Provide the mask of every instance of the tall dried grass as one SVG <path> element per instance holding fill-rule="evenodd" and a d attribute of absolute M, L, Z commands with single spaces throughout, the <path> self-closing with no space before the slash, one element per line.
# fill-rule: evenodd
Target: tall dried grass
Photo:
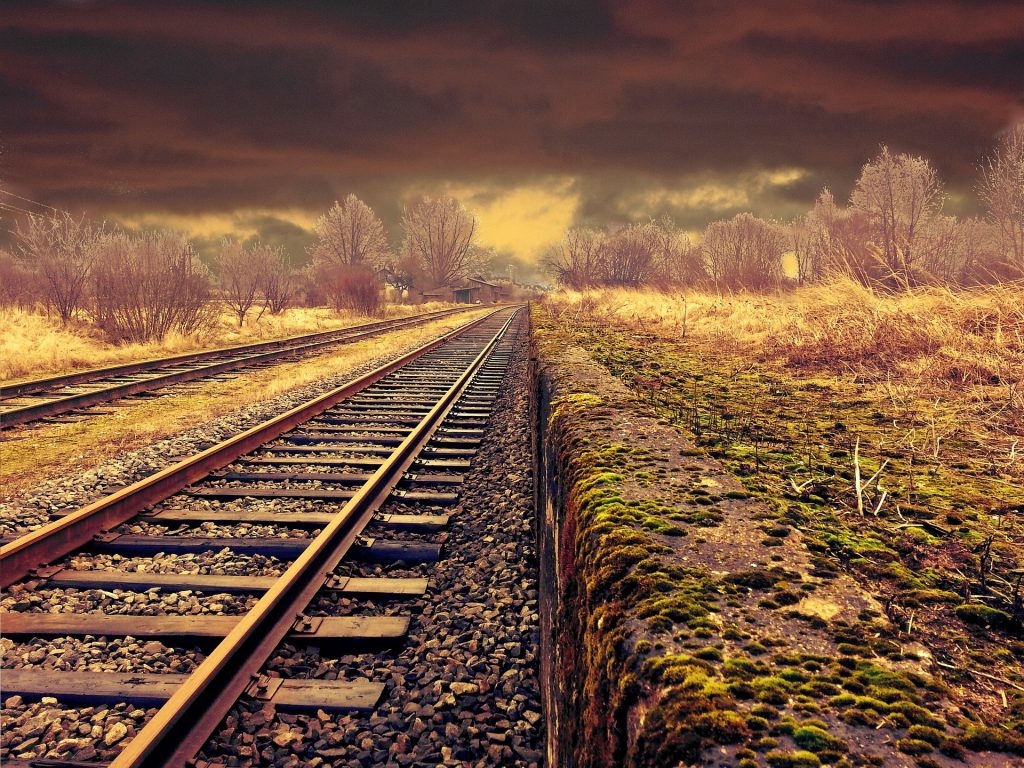
<path fill-rule="evenodd" d="M 325 308 L 291 308 L 278 315 L 264 315 L 260 320 L 239 328 L 236 319 L 225 310 L 212 327 L 204 332 L 186 336 L 171 332 L 159 343 L 111 344 L 92 324 L 74 321 L 63 327 L 59 319 L 30 309 L 3 306 L 0 310 L 0 382 L 31 376 L 41 376 L 205 349 L 250 343 L 333 329 L 382 319 Z M 439 302 L 420 305 L 388 305 L 384 317 L 399 317 L 442 309 L 448 306 Z"/>
<path fill-rule="evenodd" d="M 835 372 L 853 371 L 868 378 L 908 377 L 916 380 L 968 384 L 1001 384 L 1020 387 L 1024 378 L 1024 283 L 1006 283 L 966 290 L 926 288 L 896 294 L 873 291 L 850 279 L 776 294 L 715 294 L 701 291 L 661 292 L 652 290 L 600 289 L 584 292 L 565 291 L 549 298 L 553 310 L 570 320 L 574 313 L 623 322 L 655 335 L 715 342 L 716 348 L 780 357 L 792 366 L 822 368 Z"/>

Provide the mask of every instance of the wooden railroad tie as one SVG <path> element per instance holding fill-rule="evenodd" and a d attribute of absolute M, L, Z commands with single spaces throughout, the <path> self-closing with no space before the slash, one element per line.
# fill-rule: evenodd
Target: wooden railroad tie
<path fill-rule="evenodd" d="M 160 706 L 189 678 L 184 674 L 156 674 L 54 671 L 35 669 L 4 669 L 4 696 L 19 695 L 29 700 L 56 695 L 62 703 L 87 705 L 123 701 L 139 706 Z M 322 710 L 330 712 L 373 712 L 384 694 L 385 684 L 366 681 L 315 680 L 268 678 L 262 676 L 247 687 L 246 695 L 271 703 L 279 710 Z"/>

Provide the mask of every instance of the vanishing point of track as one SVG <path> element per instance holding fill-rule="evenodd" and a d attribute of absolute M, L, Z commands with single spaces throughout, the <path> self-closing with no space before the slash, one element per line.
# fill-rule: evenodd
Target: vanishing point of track
<path fill-rule="evenodd" d="M 332 345 L 356 342 L 392 331 L 411 327 L 465 311 L 465 307 L 444 310 L 270 341 L 153 359 L 20 382 L 0 387 L 0 429 L 6 429 L 132 396 L 145 396 L 158 389 L 223 374 L 243 368 L 252 368 L 313 353 L 322 353 Z"/>
<path fill-rule="evenodd" d="M 80 636 L 174 637 L 216 644 L 191 675 L 98 673 L 4 670 L 4 693 L 33 698 L 55 694 L 68 704 L 125 701 L 162 706 L 110 766 L 184 766 L 193 760 L 230 709 L 243 696 L 281 708 L 335 711 L 373 711 L 383 694 L 385 685 L 368 681 L 288 680 L 259 674 L 281 642 L 352 647 L 395 645 L 409 628 L 408 616 L 307 617 L 302 613 L 323 590 L 384 599 L 421 595 L 430 587 L 426 579 L 358 578 L 335 573 L 341 564 L 353 562 L 428 562 L 441 557 L 441 547 L 422 535 L 443 529 L 449 521 L 442 508 L 456 502 L 463 475 L 482 441 L 524 318 L 519 308 L 503 308 L 471 322 L 355 380 L 0 547 L 0 580 L 4 586 L 29 577 L 51 587 L 177 591 L 182 589 L 262 595 L 247 613 L 234 616 L 154 616 L 27 612 L 4 614 L 3 635 L 15 637 Z M 238 554 L 272 555 L 287 563 L 281 575 L 264 577 L 77 570 L 62 559 L 74 552 L 143 555 L 201 552 L 227 548 Z M 192 525 L 265 524 L 310 531 L 308 536 L 226 537 L 199 535 Z M 157 535 L 131 535 L 118 528 L 130 520 L 161 530 Z M 364 538 L 363 531 L 369 525 L 404 539 Z M 278 500 L 289 500 L 298 507 L 281 511 Z M 178 526 L 167 536 L 162 526 Z"/>

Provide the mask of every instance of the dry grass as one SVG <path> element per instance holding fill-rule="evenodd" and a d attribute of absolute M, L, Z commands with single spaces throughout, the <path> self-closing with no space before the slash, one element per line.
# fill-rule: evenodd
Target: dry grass
<path fill-rule="evenodd" d="M 1006 284 L 964 291 L 925 289 L 897 295 L 876 293 L 852 281 L 841 281 L 775 295 L 738 294 L 722 295 L 699 292 L 666 293 L 620 289 L 556 293 L 549 302 L 558 314 L 580 313 L 624 322 L 660 336 L 709 340 L 735 351 L 750 351 L 783 359 L 792 365 L 828 368 L 837 373 L 852 371 L 863 377 L 971 384 L 1016 386 L 1018 397 L 1024 372 L 1024 284 Z"/>
<path fill-rule="evenodd" d="M 19 430 L 0 443 L 0 483 L 5 497 L 11 497 L 50 477 L 71 475 L 91 468 L 124 452 L 135 450 L 239 409 L 243 406 L 264 401 L 317 380 L 354 369 L 391 352 L 423 343 L 440 333 L 463 324 L 492 308 L 484 308 L 476 312 L 459 315 L 336 348 L 329 353 L 302 361 L 281 364 L 263 370 L 240 372 L 233 380 L 203 382 L 177 394 L 118 407 L 113 414 L 69 424 L 50 424 Z"/>
<path fill-rule="evenodd" d="M 250 319 L 240 330 L 234 317 L 225 311 L 214 327 L 202 334 L 187 336 L 172 334 L 159 343 L 139 344 L 111 344 L 92 325 L 82 322 L 63 327 L 56 318 L 18 308 L 0 308 L 0 385 L 21 378 L 60 374 L 72 371 L 225 346 L 238 345 L 339 328 L 380 319 L 323 308 L 292 308 L 277 316 L 266 314 L 255 323 L 256 312 L 250 312 Z M 449 305 L 432 303 L 417 306 L 389 305 L 384 314 L 388 318 L 439 310 Z"/>
<path fill-rule="evenodd" d="M 905 439 L 933 444 L 936 454 L 944 440 L 967 435 L 1009 466 L 1020 467 L 1024 449 L 1024 283 L 1011 283 L 963 291 L 923 289 L 901 294 L 876 293 L 850 280 L 773 295 L 742 294 L 722 295 L 698 292 L 669 293 L 615 289 L 554 294 L 548 303 L 564 324 L 617 325 L 656 339 L 682 343 L 713 369 L 726 364 L 736 366 L 735 376 L 749 370 L 844 388 L 859 386 L 866 402 L 888 403 L 898 418 L 928 422 Z"/>

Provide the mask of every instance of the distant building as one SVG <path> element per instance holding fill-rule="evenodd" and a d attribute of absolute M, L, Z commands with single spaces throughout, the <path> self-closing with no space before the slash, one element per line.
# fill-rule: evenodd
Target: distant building
<path fill-rule="evenodd" d="M 503 297 L 503 291 L 502 287 L 478 277 L 471 277 L 453 286 L 445 286 L 421 292 L 423 301 L 433 301 L 468 304 L 483 303 L 493 303 L 501 301 Z"/>

